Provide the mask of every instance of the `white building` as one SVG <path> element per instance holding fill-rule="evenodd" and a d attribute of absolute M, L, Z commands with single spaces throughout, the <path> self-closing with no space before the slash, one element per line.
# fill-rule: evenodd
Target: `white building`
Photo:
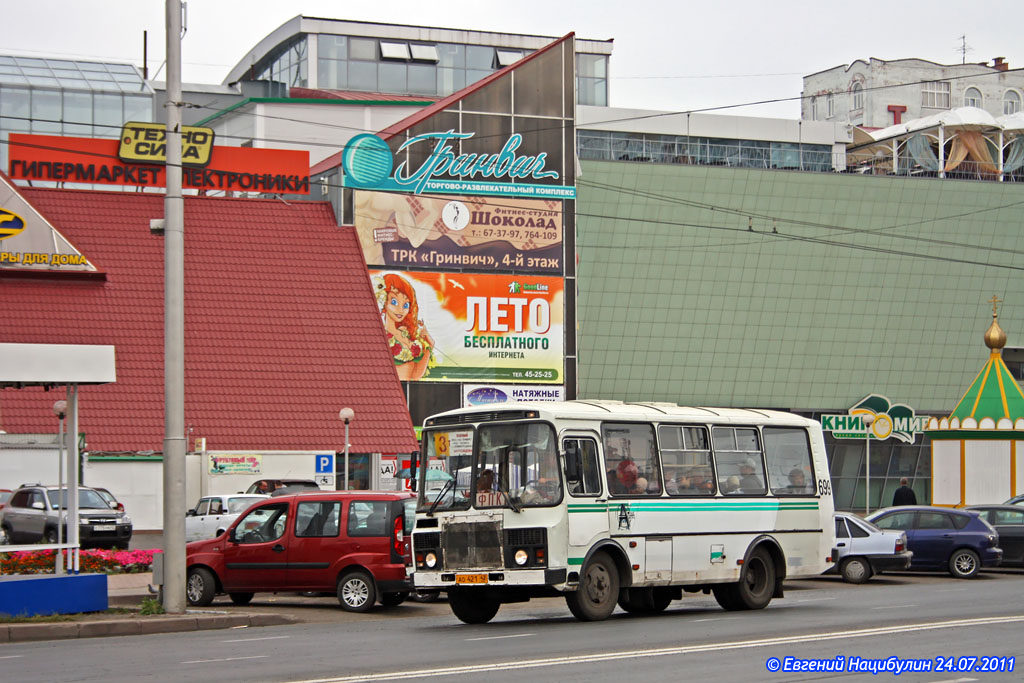
<path fill-rule="evenodd" d="M 801 118 L 805 120 L 844 122 L 867 128 L 883 128 L 891 125 L 940 113 L 950 109 L 967 106 L 984 109 L 995 117 L 1020 112 L 1024 98 L 1024 74 L 1009 71 L 1009 66 L 1001 56 L 989 63 L 943 65 L 921 59 L 884 60 L 871 58 L 867 61 L 861 60 L 804 76 Z"/>

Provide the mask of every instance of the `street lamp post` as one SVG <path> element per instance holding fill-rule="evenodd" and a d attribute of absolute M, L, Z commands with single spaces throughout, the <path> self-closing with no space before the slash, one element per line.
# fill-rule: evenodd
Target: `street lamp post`
<path fill-rule="evenodd" d="M 348 490 L 349 486 L 349 423 L 354 417 L 354 410 L 348 407 L 340 409 L 339 416 L 344 423 L 345 427 L 344 462 L 344 486 L 343 490 Z"/>
<path fill-rule="evenodd" d="M 62 399 L 55 402 L 52 407 L 53 413 L 59 418 L 59 464 L 58 487 L 58 522 L 57 527 L 58 545 L 63 545 L 63 527 L 60 521 L 63 514 L 63 495 L 62 490 L 64 486 L 64 448 L 65 444 L 64 427 L 64 421 L 67 410 L 67 401 Z M 59 575 L 64 574 L 63 549 L 58 549 L 55 555 L 56 559 L 55 572 Z"/>
<path fill-rule="evenodd" d="M 866 428 L 865 485 L 866 483 L 865 498 L 865 515 L 870 514 L 870 451 L 871 427 L 875 420 L 875 414 L 863 414 L 862 420 Z"/>

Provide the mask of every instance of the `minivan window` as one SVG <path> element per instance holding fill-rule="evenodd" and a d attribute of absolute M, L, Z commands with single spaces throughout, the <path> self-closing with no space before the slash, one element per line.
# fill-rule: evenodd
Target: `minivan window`
<path fill-rule="evenodd" d="M 348 536 L 386 536 L 388 532 L 388 501 L 352 501 L 349 508 L 348 523 Z"/>
<path fill-rule="evenodd" d="M 338 521 L 341 503 L 336 501 L 322 501 L 318 502 L 302 502 L 298 504 L 296 515 L 296 537 L 334 537 L 338 535 L 339 526 Z"/>
<path fill-rule="evenodd" d="M 275 540 L 284 535 L 287 519 L 288 503 L 262 506 L 251 511 L 242 518 L 235 528 L 234 539 L 240 543 L 261 543 Z"/>

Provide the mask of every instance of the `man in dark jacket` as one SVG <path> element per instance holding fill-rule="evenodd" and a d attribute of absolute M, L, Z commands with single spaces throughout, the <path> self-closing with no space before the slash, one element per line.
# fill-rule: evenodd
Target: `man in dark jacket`
<path fill-rule="evenodd" d="M 901 486 L 895 491 L 892 506 L 917 505 L 917 500 L 913 489 L 908 486 L 908 479 L 904 477 L 900 479 Z"/>

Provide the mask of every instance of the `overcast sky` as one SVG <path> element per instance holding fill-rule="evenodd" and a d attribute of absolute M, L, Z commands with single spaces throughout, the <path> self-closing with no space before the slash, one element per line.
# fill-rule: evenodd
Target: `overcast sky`
<path fill-rule="evenodd" d="M 967 62 L 986 62 L 997 56 L 1007 57 L 1011 68 L 1024 67 L 1024 43 L 1019 36 L 1024 23 L 1024 1 L 1000 0 L 979 4 L 955 0 L 905 1 L 881 3 L 773 0 L 717 2 L 589 0 L 583 3 L 554 0 L 518 0 L 506 3 L 458 0 L 358 2 L 334 0 L 191 0 L 188 4 L 188 29 L 182 45 L 184 81 L 219 84 L 230 70 L 257 42 L 294 15 L 555 36 L 575 31 L 578 38 L 615 39 L 611 65 L 611 106 L 684 111 L 800 96 L 802 76 L 856 60 L 917 57 L 941 63 L 961 63 L 961 35 L 966 35 Z M 31 0 L 4 3 L 4 28 L 0 53 L 131 62 L 141 67 L 143 31 L 148 31 L 150 77 L 165 59 L 163 0 Z M 794 101 L 725 111 L 750 115 L 799 118 L 799 105 Z"/>

